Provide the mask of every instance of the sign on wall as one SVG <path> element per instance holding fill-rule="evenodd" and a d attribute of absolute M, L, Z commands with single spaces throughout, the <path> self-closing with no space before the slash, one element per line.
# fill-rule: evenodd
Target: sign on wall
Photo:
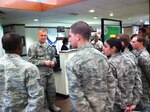
<path fill-rule="evenodd" d="M 118 20 L 103 18 L 101 20 L 101 37 L 103 42 L 108 39 L 111 38 L 117 37 L 119 33 L 120 35 L 122 32 L 122 21 Z"/>
<path fill-rule="evenodd" d="M 114 38 L 118 36 L 119 33 L 120 35 L 120 26 L 114 26 L 108 25 L 110 26 L 105 26 L 104 29 L 104 34 L 105 40 L 109 39 L 110 38 Z"/>

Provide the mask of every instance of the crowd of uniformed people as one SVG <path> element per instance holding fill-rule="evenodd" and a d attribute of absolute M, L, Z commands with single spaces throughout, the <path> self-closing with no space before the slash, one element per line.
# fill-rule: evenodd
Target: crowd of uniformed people
<path fill-rule="evenodd" d="M 69 35 L 68 41 L 70 42 L 72 48 L 77 48 L 77 52 L 66 62 L 66 68 L 65 70 L 68 78 L 69 94 L 71 102 L 71 108 L 70 112 L 129 112 L 133 111 L 150 112 L 150 52 L 150 36 L 148 30 L 146 32 L 146 28 L 140 28 L 139 33 L 134 35 L 130 38 L 128 34 L 120 34 L 115 38 L 106 39 L 104 43 L 100 42 L 99 43 L 96 35 L 96 39 L 90 43 L 91 30 L 89 25 L 85 22 L 79 21 L 70 26 Z M 5 51 L 5 55 L 0 59 L 0 112 L 58 112 L 62 110 L 54 104 L 56 91 L 55 88 L 54 79 L 53 68 L 57 62 L 53 48 L 46 41 L 48 31 L 43 28 L 39 30 L 37 35 L 38 41 L 32 45 L 30 47 L 28 51 L 29 62 L 25 61 L 21 58 L 22 48 L 23 47 L 21 37 L 17 34 L 12 32 L 5 34 L 2 38 L 2 46 Z M 97 45 L 93 45 L 97 43 Z"/>

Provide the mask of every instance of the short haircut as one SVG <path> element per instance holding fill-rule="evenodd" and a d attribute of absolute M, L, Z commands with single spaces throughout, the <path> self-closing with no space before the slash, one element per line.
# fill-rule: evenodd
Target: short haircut
<path fill-rule="evenodd" d="M 131 41 L 133 37 L 137 36 L 137 34 L 134 34 L 130 37 Z"/>
<path fill-rule="evenodd" d="M 68 42 L 68 38 L 64 38 L 62 42 L 64 44 L 66 44 Z"/>
<path fill-rule="evenodd" d="M 80 34 L 84 39 L 89 40 L 89 39 L 91 35 L 91 31 L 90 26 L 86 23 L 82 21 L 80 21 L 75 23 L 71 26 L 71 30 L 73 34 Z"/>
<path fill-rule="evenodd" d="M 143 44 L 144 47 L 146 43 L 146 41 L 145 37 L 137 35 L 136 38 L 137 36 L 137 41 L 140 42 L 144 43 Z"/>
<path fill-rule="evenodd" d="M 122 45 L 120 40 L 116 38 L 111 38 L 105 41 L 110 45 L 110 48 L 115 47 L 116 47 L 117 51 L 115 52 L 120 52 L 122 49 Z"/>
<path fill-rule="evenodd" d="M 14 53 L 18 47 L 19 45 L 20 47 L 20 45 L 22 41 L 22 40 L 21 36 L 13 32 L 12 32 L 5 34 L 2 38 L 2 43 L 3 49 L 4 49 L 6 53 Z"/>
<path fill-rule="evenodd" d="M 143 27 L 138 29 L 140 30 L 139 31 L 143 32 L 141 33 L 146 33 L 146 29 Z"/>
<path fill-rule="evenodd" d="M 40 28 L 39 31 L 46 32 L 48 32 L 48 30 L 44 28 Z"/>
<path fill-rule="evenodd" d="M 119 35 L 119 39 L 122 43 L 123 41 L 126 48 L 127 46 L 128 48 L 130 40 L 129 35 L 125 34 L 121 34 Z"/>

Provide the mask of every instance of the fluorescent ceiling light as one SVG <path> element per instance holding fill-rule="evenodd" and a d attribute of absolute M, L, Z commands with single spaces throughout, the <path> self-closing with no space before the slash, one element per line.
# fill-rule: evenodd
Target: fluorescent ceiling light
<path fill-rule="evenodd" d="M 96 16 L 92 18 L 96 19 L 99 17 Z"/>
<path fill-rule="evenodd" d="M 40 21 L 38 19 L 34 19 L 34 21 Z"/>
<path fill-rule="evenodd" d="M 93 13 L 96 11 L 92 9 L 88 12 Z"/>

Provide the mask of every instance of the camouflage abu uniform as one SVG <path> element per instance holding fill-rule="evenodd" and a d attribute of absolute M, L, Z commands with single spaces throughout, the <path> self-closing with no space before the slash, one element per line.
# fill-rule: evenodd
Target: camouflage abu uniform
<path fill-rule="evenodd" d="M 134 95 L 139 103 L 142 93 L 142 82 L 141 78 L 142 74 L 140 67 L 138 65 L 137 59 L 135 55 L 131 52 L 130 52 L 128 48 L 125 48 L 124 52 L 121 54 L 132 61 L 134 62 L 132 63 L 135 63 L 137 65 L 138 73 L 136 77 L 135 76 L 135 80 L 136 84 L 135 82 L 135 88 L 133 89 L 134 91 Z"/>
<path fill-rule="evenodd" d="M 100 51 L 102 51 L 103 45 L 103 44 L 99 39 L 95 44 L 94 39 L 91 43 L 94 47 L 96 49 Z"/>
<path fill-rule="evenodd" d="M 123 53 L 122 51 L 122 53 L 125 57 L 129 58 L 133 61 L 134 61 L 135 64 L 139 64 L 137 62 L 136 56 L 131 52 L 130 52 L 128 48 L 125 48 Z"/>
<path fill-rule="evenodd" d="M 69 85 L 69 93 L 72 103 L 72 111 L 70 112 L 111 112 L 113 106 L 115 94 L 116 81 L 112 74 L 112 72 L 110 70 L 108 62 L 106 57 L 92 46 L 93 45 L 87 44 L 89 45 L 82 45 L 77 52 L 67 63 L 66 72 L 68 77 Z M 109 97 L 107 96 L 111 96 L 111 98 Z"/>
<path fill-rule="evenodd" d="M 138 63 L 136 57 L 133 53 L 129 51 L 130 50 L 126 48 L 122 54 L 124 56 L 126 57 L 124 58 L 128 58 L 131 62 L 132 60 L 133 64 L 135 64 L 138 71 L 138 74 L 134 74 L 136 75 L 135 80 L 136 84 L 135 82 L 135 89 L 134 87 L 135 92 L 134 93 L 137 98 L 136 97 L 137 101 L 139 101 L 142 94 L 142 82 L 141 77 L 142 73 L 140 67 L 139 68 Z"/>
<path fill-rule="evenodd" d="M 150 92 L 149 94 L 150 90 L 150 56 L 148 52 L 144 47 L 142 50 L 137 53 L 139 53 L 137 57 L 139 67 L 141 68 L 142 72 L 142 81 L 143 91 L 143 95 L 142 95 L 140 104 L 141 104 L 143 108 L 143 112 L 150 112 Z"/>
<path fill-rule="evenodd" d="M 42 110 L 44 103 L 44 89 L 39 83 L 40 77 L 39 73 L 38 68 L 34 65 L 21 59 L 21 58 L 19 55 L 15 54 L 5 54 L 0 60 L 0 112 L 45 112 Z"/>
<path fill-rule="evenodd" d="M 29 60 L 32 63 L 36 65 L 39 69 L 41 77 L 41 81 L 45 89 L 46 96 L 45 99 L 45 106 L 47 106 L 53 103 L 55 99 L 55 92 L 56 92 L 55 88 L 54 77 L 53 73 L 53 69 L 49 67 L 46 67 L 45 62 L 43 61 L 48 60 L 54 61 L 56 62 L 55 54 L 53 50 L 52 51 L 52 47 L 49 44 L 45 42 L 44 44 L 39 44 L 41 43 L 37 42 L 35 44 L 30 47 L 28 52 Z M 48 102 L 48 105 L 47 104 Z"/>
<path fill-rule="evenodd" d="M 115 106 L 116 104 L 118 108 L 116 108 L 113 109 L 117 112 L 118 112 L 122 109 L 124 109 L 128 106 L 133 104 L 137 104 L 139 102 L 142 91 L 142 85 L 139 72 L 137 66 L 134 62 L 133 60 L 129 59 L 129 56 L 128 58 L 126 53 L 126 56 L 121 55 L 120 53 L 115 53 L 117 54 L 113 54 L 109 59 L 110 64 L 112 67 L 113 71 L 115 71 L 114 75 L 118 81 L 117 89 L 116 94 L 116 99 Z M 119 109 L 120 110 L 117 111 L 117 109 Z"/>

